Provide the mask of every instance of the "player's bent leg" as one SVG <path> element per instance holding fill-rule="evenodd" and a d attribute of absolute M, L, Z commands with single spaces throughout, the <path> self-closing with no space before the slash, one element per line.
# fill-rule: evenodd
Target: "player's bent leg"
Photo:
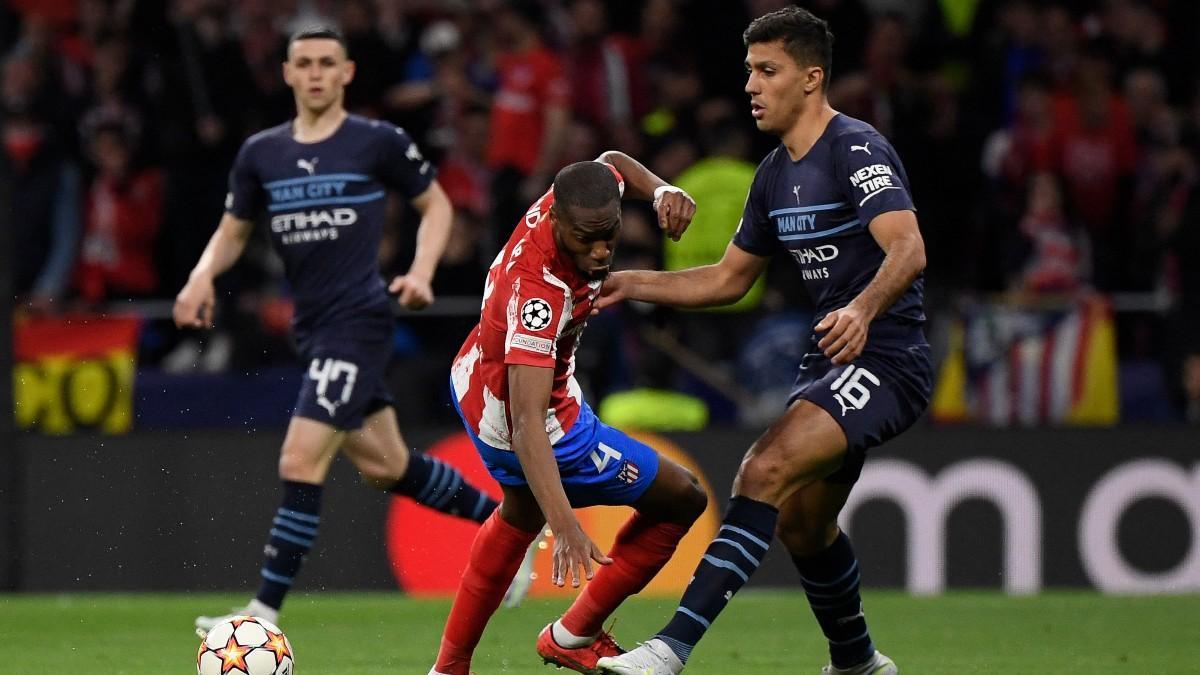
<path fill-rule="evenodd" d="M 767 503 L 778 508 L 799 488 L 824 478 L 840 468 L 846 455 L 847 443 L 845 432 L 826 410 L 808 400 L 800 399 L 791 405 L 784 415 L 757 440 L 744 457 L 734 482 L 733 491 L 735 495 Z"/>
<path fill-rule="evenodd" d="M 319 529 L 322 485 L 344 434 L 329 425 L 302 417 L 292 417 L 280 455 L 279 470 L 283 491 L 281 504 L 275 513 L 264 550 L 264 559 L 260 574 L 262 581 L 254 599 L 244 607 L 236 608 L 228 615 L 196 617 L 196 630 L 204 632 L 233 616 L 242 615 L 257 616 L 277 624 L 279 610 L 301 567 L 305 556 L 311 549 Z"/>
<path fill-rule="evenodd" d="M 402 436 L 392 407 L 387 406 L 365 417 L 363 427 L 349 434 L 343 450 L 356 466 L 368 484 L 413 499 L 419 503 L 445 513 L 483 523 L 495 509 L 498 503 L 480 489 L 466 481 L 458 470 L 437 458 L 410 452 Z"/>
<path fill-rule="evenodd" d="M 618 533 L 609 555 L 614 563 L 600 568 L 565 614 L 557 621 L 547 626 L 538 637 L 537 650 L 545 662 L 585 673 L 598 673 L 599 659 L 619 655 L 624 652 L 608 633 L 602 630 L 602 624 L 626 598 L 639 592 L 655 577 L 673 554 L 679 542 L 707 506 L 707 496 L 692 473 L 668 459 L 659 457 L 658 472 L 650 486 L 634 503 L 636 511 Z"/>
<path fill-rule="evenodd" d="M 868 629 L 860 594 L 860 575 L 857 560 L 849 540 L 838 528 L 836 519 L 850 492 L 851 484 L 831 481 L 818 481 L 797 491 L 782 508 L 777 531 L 799 572 L 812 611 L 828 641 L 831 657 L 830 672 L 873 673 L 881 665 L 865 670 L 856 670 L 879 661 Z"/>
<path fill-rule="evenodd" d="M 734 493 L 716 538 L 710 543 L 672 619 L 654 638 L 673 652 L 682 668 L 692 650 L 735 593 L 746 583 L 761 563 L 775 534 L 779 505 L 798 489 L 831 473 L 840 467 L 846 448 L 846 437 L 840 426 L 822 408 L 800 399 L 756 441 L 745 457 L 734 483 Z M 614 665 L 644 661 L 661 662 L 648 642 L 626 655 L 611 660 Z"/>
<path fill-rule="evenodd" d="M 504 498 L 501 505 L 481 527 L 472 545 L 467 568 L 460 583 L 444 630 L 434 671 L 448 675 L 468 675 L 472 655 L 490 618 L 498 607 L 526 549 L 544 525 L 544 518 L 528 486 L 504 486 Z"/>

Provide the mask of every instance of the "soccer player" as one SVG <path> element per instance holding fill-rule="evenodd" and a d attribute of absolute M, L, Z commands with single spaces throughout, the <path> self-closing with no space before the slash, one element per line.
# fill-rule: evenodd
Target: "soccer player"
<path fill-rule="evenodd" d="M 445 627 L 433 675 L 467 675 L 473 651 L 529 545 L 547 523 L 554 533 L 552 580 L 557 586 L 592 579 L 565 614 L 540 632 L 535 649 L 547 663 L 592 674 L 600 657 L 622 653 L 601 624 L 625 598 L 640 591 L 659 572 L 708 501 L 693 474 L 637 441 L 597 420 L 574 378 L 574 352 L 609 269 L 621 224 L 620 199 L 627 180 L 631 197 L 653 200 L 662 229 L 676 239 L 689 224 L 696 205 L 686 193 L 666 184 L 630 157 L 610 150 L 596 161 L 571 164 L 558 173 L 551 188 L 526 212 L 492 266 L 485 284 L 480 322 L 468 336 L 452 366 L 451 383 L 457 408 L 486 466 L 503 488 L 502 505 L 479 530 Z M 635 510 L 606 556 L 583 531 L 571 509 L 594 505 L 631 505 Z"/>
<path fill-rule="evenodd" d="M 836 113 L 826 101 L 832 37 L 826 23 L 802 8 L 790 7 L 756 18 L 744 33 L 751 112 L 760 130 L 780 137 L 782 143 L 759 164 L 738 228 L 722 259 L 716 264 L 672 272 L 632 271 L 611 275 L 598 306 L 629 298 L 689 308 L 731 303 L 745 294 L 773 254 L 781 251 L 795 260 L 818 309 L 811 336 L 796 336 L 809 344 L 786 412 L 749 449 L 735 479 L 732 498 L 717 537 L 711 542 L 671 621 L 649 641 L 624 655 L 598 660 L 601 673 L 656 675 L 681 673 L 688 656 L 731 597 L 754 573 L 775 535 L 780 538 L 797 567 L 812 610 L 829 643 L 831 662 L 822 672 L 885 675 L 898 672 L 894 662 L 876 650 L 867 627 L 859 594 L 860 570 L 849 540 L 835 520 L 861 470 L 867 450 L 906 430 L 926 408 L 931 388 L 930 351 L 922 332 L 924 248 L 903 168 L 889 142 L 867 123 Z"/>
<path fill-rule="evenodd" d="M 410 453 L 400 433 L 383 374 L 391 352 L 394 323 L 388 290 L 408 309 L 420 309 L 434 301 L 430 283 L 450 231 L 452 208 L 430 165 L 402 129 L 347 113 L 343 105 L 344 90 L 356 71 L 341 34 L 324 28 L 298 32 L 290 40 L 282 75 L 295 94 L 296 119 L 251 136 L 241 148 L 231 172 L 225 214 L 174 304 L 174 320 L 179 327 L 210 327 L 215 300 L 213 278 L 232 266 L 243 250 L 259 213 L 268 215 L 272 241 L 282 257 L 296 303 L 294 334 L 307 368 L 278 462 L 284 495 L 269 532 L 258 594 L 246 607 L 234 611 L 278 622 L 278 611 L 319 531 L 323 481 L 337 452 L 343 449 L 368 483 L 445 512 L 483 523 L 497 504 L 447 464 L 423 455 Z M 415 258 L 409 271 L 385 286 L 376 261 L 384 222 L 387 187 L 398 191 L 421 214 Z M 196 627 L 205 632 L 226 617 L 197 617 Z"/>

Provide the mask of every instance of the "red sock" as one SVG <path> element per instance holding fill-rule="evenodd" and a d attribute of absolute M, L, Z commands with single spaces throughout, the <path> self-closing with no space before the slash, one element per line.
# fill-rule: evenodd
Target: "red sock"
<path fill-rule="evenodd" d="M 435 670 L 450 675 L 468 675 L 471 658 L 488 621 L 499 605 L 522 561 L 524 553 L 537 534 L 523 531 L 502 520 L 498 508 L 481 526 L 472 545 L 468 564 L 458 588 L 444 631 Z"/>
<path fill-rule="evenodd" d="M 670 523 L 654 522 L 636 512 L 621 529 L 609 554 L 613 561 L 610 565 L 602 566 L 561 619 L 563 626 L 571 633 L 581 637 L 597 634 L 602 628 L 602 623 L 626 598 L 639 592 L 649 583 L 668 561 L 689 527 Z"/>

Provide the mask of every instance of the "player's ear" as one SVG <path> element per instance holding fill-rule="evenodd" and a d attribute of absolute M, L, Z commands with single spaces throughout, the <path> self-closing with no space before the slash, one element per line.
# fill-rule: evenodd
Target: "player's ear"
<path fill-rule="evenodd" d="M 353 81 L 356 70 L 356 62 L 348 59 L 343 66 L 343 85 L 348 85 Z"/>
<path fill-rule="evenodd" d="M 825 74 L 823 69 L 817 66 L 813 66 L 806 69 L 806 75 L 804 85 L 804 90 L 806 94 L 812 94 L 822 87 L 824 80 Z"/>

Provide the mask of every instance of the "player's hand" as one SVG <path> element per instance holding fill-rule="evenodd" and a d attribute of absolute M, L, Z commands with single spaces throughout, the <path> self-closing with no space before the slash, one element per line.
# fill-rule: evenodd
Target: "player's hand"
<path fill-rule="evenodd" d="M 594 301 L 590 316 L 595 316 L 605 308 L 618 303 L 625 299 L 625 280 L 628 276 L 626 272 L 617 271 L 607 275 L 601 287 L 600 294 Z"/>
<path fill-rule="evenodd" d="M 555 586 L 563 587 L 569 578 L 573 588 L 578 588 L 584 578 L 591 580 L 594 575 L 593 561 L 603 565 L 611 564 L 612 560 L 603 553 L 580 527 L 577 522 L 571 527 L 565 528 L 563 532 L 555 531 L 554 536 L 555 541 L 551 579 Z"/>
<path fill-rule="evenodd" d="M 215 304 L 215 291 L 211 277 L 192 277 L 177 296 L 173 308 L 173 319 L 177 327 L 184 328 L 211 328 L 213 324 L 213 315 Z"/>
<path fill-rule="evenodd" d="M 399 304 L 410 310 L 419 310 L 425 308 L 433 302 L 434 296 L 429 280 L 409 274 L 396 276 L 389 286 L 389 292 L 397 296 Z"/>
<path fill-rule="evenodd" d="M 861 354 L 865 346 L 871 317 L 852 303 L 845 307 L 828 313 L 814 328 L 816 332 L 826 334 L 818 341 L 818 347 L 836 365 L 844 365 L 852 362 Z"/>
<path fill-rule="evenodd" d="M 671 190 L 663 190 L 658 198 L 654 200 L 653 207 L 657 215 L 660 228 L 674 241 L 679 241 L 682 235 L 689 225 L 696 211 L 696 202 L 684 191 L 678 188 Z"/>

